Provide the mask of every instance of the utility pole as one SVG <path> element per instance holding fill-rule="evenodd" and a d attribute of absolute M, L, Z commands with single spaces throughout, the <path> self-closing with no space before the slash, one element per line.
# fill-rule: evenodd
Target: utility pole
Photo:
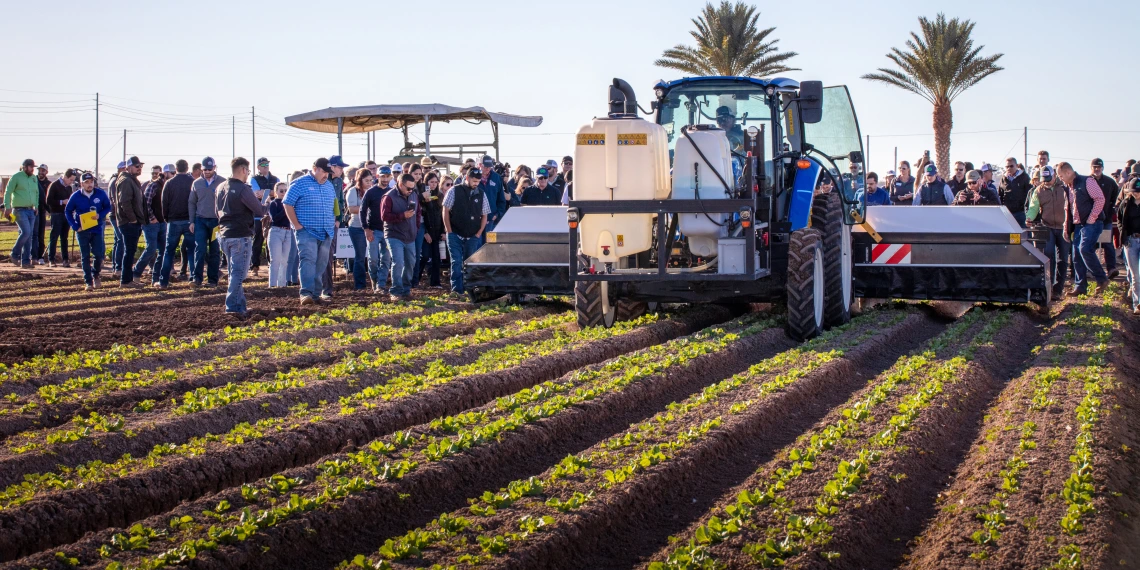
<path fill-rule="evenodd" d="M 127 131 L 128 130 L 124 129 L 123 134 L 123 159 L 124 163 L 126 161 L 127 145 Z"/>
<path fill-rule="evenodd" d="M 251 106 L 251 121 L 252 143 L 252 160 L 257 161 L 256 144 L 256 120 L 255 107 Z M 255 166 L 256 168 L 256 161 Z"/>
<path fill-rule="evenodd" d="M 94 175 L 96 180 L 99 180 L 98 161 L 99 163 L 99 93 L 96 93 L 95 125 L 95 158 Z"/>
<path fill-rule="evenodd" d="M 1027 165 L 1028 161 L 1027 157 L 1028 155 L 1028 139 L 1027 141 L 1028 131 L 1027 126 L 1025 126 L 1023 134 L 1024 146 L 1023 165 Z"/>

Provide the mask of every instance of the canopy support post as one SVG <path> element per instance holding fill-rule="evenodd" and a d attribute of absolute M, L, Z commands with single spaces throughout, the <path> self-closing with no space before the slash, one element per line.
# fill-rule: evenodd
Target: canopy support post
<path fill-rule="evenodd" d="M 343 117 L 338 117 L 337 122 L 338 151 L 338 155 L 343 156 L 342 145 L 343 129 L 343 125 L 344 121 Z"/>
<path fill-rule="evenodd" d="M 499 138 L 498 123 L 492 120 L 491 124 L 494 137 L 494 141 L 493 145 L 495 150 L 495 158 L 497 162 L 499 159 Z"/>
<path fill-rule="evenodd" d="M 431 115 L 424 115 L 425 123 L 425 156 L 430 156 L 431 152 L 430 145 L 431 117 Z"/>

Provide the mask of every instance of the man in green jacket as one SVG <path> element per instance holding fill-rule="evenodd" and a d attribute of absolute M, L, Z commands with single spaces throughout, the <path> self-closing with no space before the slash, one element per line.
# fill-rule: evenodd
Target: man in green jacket
<path fill-rule="evenodd" d="M 33 159 L 27 159 L 22 164 L 22 169 L 11 177 L 4 191 L 4 218 L 13 218 L 19 229 L 17 240 L 10 254 L 10 261 L 14 264 L 26 269 L 31 269 L 33 242 L 32 237 L 39 204 L 39 185 L 34 172 L 36 165 Z"/>

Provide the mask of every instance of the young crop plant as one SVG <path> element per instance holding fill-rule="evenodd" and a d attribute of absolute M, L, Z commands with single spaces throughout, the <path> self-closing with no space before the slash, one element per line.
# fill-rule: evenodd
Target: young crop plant
<path fill-rule="evenodd" d="M 479 547 L 498 537 L 509 537 L 502 545 L 510 552 L 543 533 L 525 537 L 511 534 L 511 528 L 529 518 L 575 512 L 610 493 L 620 493 L 625 486 L 640 481 L 645 473 L 677 458 L 688 448 L 722 429 L 727 417 L 734 415 L 726 410 L 724 416 L 709 417 L 707 411 L 724 402 L 747 402 L 749 408 L 794 383 L 812 371 L 842 356 L 844 350 L 863 341 L 860 326 L 899 322 L 905 315 L 867 315 L 795 349 L 788 351 L 755 365 L 748 370 L 711 386 L 681 402 L 670 404 L 665 410 L 594 446 L 585 452 L 565 458 L 540 476 L 541 494 L 516 500 L 503 507 L 480 499 L 466 509 L 446 516 L 463 516 L 475 522 L 472 527 L 452 533 L 438 525 L 438 520 L 416 531 L 435 537 L 429 549 L 416 545 L 424 559 L 415 564 L 430 564 L 439 556 L 449 556 L 468 564 L 491 562 L 503 553 Z M 352 559 L 355 563 L 380 565 L 393 560 L 380 552 L 372 556 Z M 392 538 L 393 545 L 399 546 L 405 537 Z"/>
<path fill-rule="evenodd" d="M 985 345 L 1009 320 L 1009 313 L 986 314 L 976 308 L 926 345 L 924 352 L 902 358 L 861 396 L 844 405 L 839 419 L 804 438 L 789 450 L 780 467 L 768 473 L 762 486 L 740 492 L 734 504 L 711 514 L 707 523 L 698 527 L 691 538 L 670 551 L 665 560 L 651 563 L 652 570 L 711 568 L 720 565 L 711 547 L 747 529 L 763 538 L 743 544 L 742 551 L 761 567 L 784 566 L 790 558 L 810 549 L 829 544 L 833 530 L 828 522 L 860 491 L 875 465 L 887 454 L 895 450 L 900 436 L 911 429 L 916 418 L 941 393 L 944 383 L 953 383 L 979 347 Z M 790 482 L 817 469 L 821 462 L 841 453 L 835 469 L 813 500 L 793 504 L 783 493 Z M 864 447 L 843 452 L 864 424 L 872 420 L 879 407 L 892 399 L 897 399 L 896 412 L 888 421 L 887 428 L 874 434 Z M 958 341 L 967 345 L 951 358 L 940 360 L 938 354 L 951 348 Z M 989 319 L 968 342 L 962 337 L 982 320 L 984 315 Z M 905 386 L 916 386 L 915 392 L 899 398 L 895 395 Z M 761 517 L 778 522 L 765 528 L 759 521 Z M 822 557 L 829 560 L 840 556 L 833 552 L 820 552 Z"/>

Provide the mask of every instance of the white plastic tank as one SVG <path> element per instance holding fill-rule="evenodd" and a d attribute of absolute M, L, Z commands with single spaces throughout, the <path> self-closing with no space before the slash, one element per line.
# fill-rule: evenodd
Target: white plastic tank
<path fill-rule="evenodd" d="M 735 186 L 729 141 L 724 130 L 719 128 L 686 128 L 687 137 L 678 135 L 674 155 L 672 199 L 689 199 L 714 200 L 730 198 L 731 189 Z M 678 229 L 686 236 L 692 254 L 704 257 L 712 257 L 718 253 L 718 240 L 727 236 L 727 214 L 684 213 L 679 215 Z M 704 156 L 704 160 L 694 147 L 694 142 Z M 730 189 L 725 189 L 726 182 Z"/>
<path fill-rule="evenodd" d="M 578 130 L 574 160 L 574 200 L 660 200 L 669 198 L 670 188 L 667 136 L 664 127 L 640 118 L 596 118 Z M 581 251 L 586 255 L 607 262 L 616 262 L 622 257 L 649 250 L 652 246 L 653 214 L 584 215 L 579 224 Z"/>

